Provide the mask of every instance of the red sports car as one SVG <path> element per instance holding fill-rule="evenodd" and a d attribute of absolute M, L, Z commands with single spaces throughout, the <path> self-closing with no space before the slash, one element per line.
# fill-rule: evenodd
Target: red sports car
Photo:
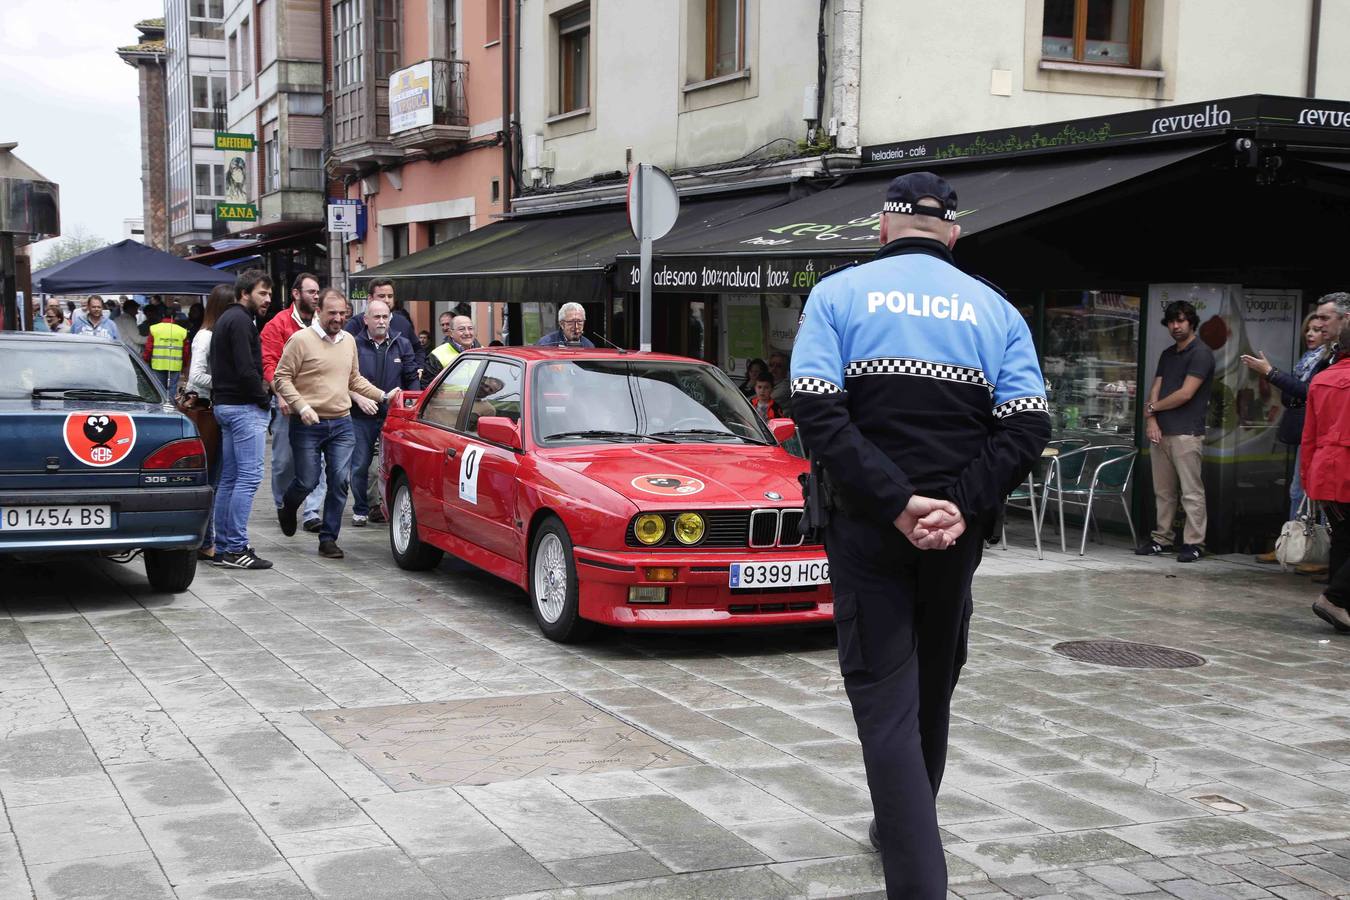
<path fill-rule="evenodd" d="M 766 426 L 726 375 L 710 364 L 673 356 L 608 350 L 509 347 L 466 351 L 422 394 L 404 394 L 404 406 L 391 412 L 383 429 L 381 465 L 391 519 L 391 549 L 398 564 L 405 569 L 430 569 L 447 552 L 526 589 L 541 631 L 556 641 L 579 641 L 596 622 L 630 629 L 828 623 L 833 612 L 828 563 L 820 545 L 804 543 L 799 531 L 802 492 L 798 479 L 807 464 L 778 445 L 793 433 L 788 419 Z"/>

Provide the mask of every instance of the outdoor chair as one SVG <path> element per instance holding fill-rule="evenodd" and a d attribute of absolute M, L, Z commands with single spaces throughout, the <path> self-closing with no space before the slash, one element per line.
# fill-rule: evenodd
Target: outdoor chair
<path fill-rule="evenodd" d="M 1065 533 L 1063 510 L 1065 503 L 1084 508 L 1083 536 L 1080 545 L 1080 556 L 1085 555 L 1094 502 L 1103 497 L 1115 497 L 1120 501 L 1133 541 L 1138 542 L 1129 509 L 1128 488 L 1138 450 L 1130 445 L 1084 446 L 1062 453 L 1053 460 L 1043 496 L 1043 506 L 1053 499 L 1058 507 L 1061 546 L 1064 547 Z"/>

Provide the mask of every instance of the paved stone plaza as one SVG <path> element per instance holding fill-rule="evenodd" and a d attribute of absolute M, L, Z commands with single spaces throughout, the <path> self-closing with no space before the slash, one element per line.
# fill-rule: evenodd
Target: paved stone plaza
<path fill-rule="evenodd" d="M 0 898 L 379 898 L 576 897 L 719 898 L 880 896 L 880 867 L 865 838 L 871 805 L 829 631 L 602 636 L 586 646 L 562 647 L 541 638 L 520 591 L 449 561 L 430 574 L 402 573 L 390 561 L 386 528 L 344 529 L 345 561 L 320 560 L 311 534 L 287 540 L 261 511 L 252 538 L 276 569 L 250 574 L 202 568 L 190 595 L 152 595 L 139 569 L 105 562 L 0 562 Z M 1336 636 L 1307 610 L 1316 590 L 1304 578 L 1221 558 L 1184 566 L 1093 544 L 1087 559 L 1048 550 L 1040 562 L 1014 532 L 1015 550 L 990 549 L 978 579 L 970 659 L 957 692 L 951 758 L 939 806 L 955 895 L 986 897 L 1350 898 L 1350 714 L 1346 708 L 1350 639 Z M 1058 642 L 1094 638 L 1158 643 L 1203 655 L 1206 665 L 1176 670 L 1125 670 L 1075 662 L 1050 651 Z"/>

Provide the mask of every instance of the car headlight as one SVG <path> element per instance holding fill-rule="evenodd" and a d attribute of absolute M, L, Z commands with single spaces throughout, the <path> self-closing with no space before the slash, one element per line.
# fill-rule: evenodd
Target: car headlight
<path fill-rule="evenodd" d="M 640 515 L 634 522 L 634 533 L 638 541 L 646 545 L 654 545 L 658 543 L 665 537 L 666 527 L 664 518 L 657 514 L 649 514 Z"/>
<path fill-rule="evenodd" d="M 697 513 L 687 512 L 679 515 L 674 522 L 673 532 L 678 541 L 687 545 L 697 544 L 703 537 L 706 529 L 704 519 Z"/>

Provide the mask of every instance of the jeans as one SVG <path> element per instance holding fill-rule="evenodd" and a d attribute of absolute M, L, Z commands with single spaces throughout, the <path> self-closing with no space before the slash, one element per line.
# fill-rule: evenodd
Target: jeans
<path fill-rule="evenodd" d="M 278 411 L 276 397 L 272 398 L 269 429 L 272 439 L 272 460 L 271 483 L 273 497 L 276 508 L 280 509 L 283 504 L 283 496 L 295 477 L 295 470 L 289 434 L 289 418 Z M 319 518 L 326 489 L 326 475 L 321 471 L 319 483 L 304 501 L 301 520 L 305 522 Z"/>
<path fill-rule="evenodd" d="M 166 388 L 168 393 L 171 398 L 175 396 L 178 383 L 181 375 L 181 371 L 171 371 L 152 369 L 157 381 Z"/>
<path fill-rule="evenodd" d="M 352 421 L 349 416 L 321 421 L 314 425 L 305 425 L 297 415 L 290 421 L 290 438 L 295 466 L 295 478 L 284 494 L 283 501 L 287 508 L 294 509 L 319 485 L 326 464 L 327 486 L 319 535 L 319 541 L 336 541 L 348 495 L 351 463 L 355 440 Z"/>
<path fill-rule="evenodd" d="M 214 519 L 215 540 L 218 552 L 241 553 L 248 547 L 247 523 L 255 494 L 262 480 L 267 420 L 267 411 L 255 405 L 215 405 L 213 411 L 221 430 L 222 443 L 220 479 L 215 498 Z"/>
<path fill-rule="evenodd" d="M 215 538 L 214 509 L 219 497 L 218 493 L 222 467 L 222 460 L 219 453 L 213 458 L 208 458 L 208 483 L 217 490 L 211 511 L 208 518 L 201 549 L 210 551 L 215 545 Z"/>
<path fill-rule="evenodd" d="M 372 493 L 371 488 L 376 488 L 378 479 L 371 477 L 371 467 L 375 457 L 374 451 L 384 423 L 384 416 L 373 417 L 353 416 L 352 420 L 355 432 L 355 446 L 351 461 L 351 490 L 353 497 L 353 515 L 367 516 L 372 505 L 378 502 L 377 491 Z"/>

